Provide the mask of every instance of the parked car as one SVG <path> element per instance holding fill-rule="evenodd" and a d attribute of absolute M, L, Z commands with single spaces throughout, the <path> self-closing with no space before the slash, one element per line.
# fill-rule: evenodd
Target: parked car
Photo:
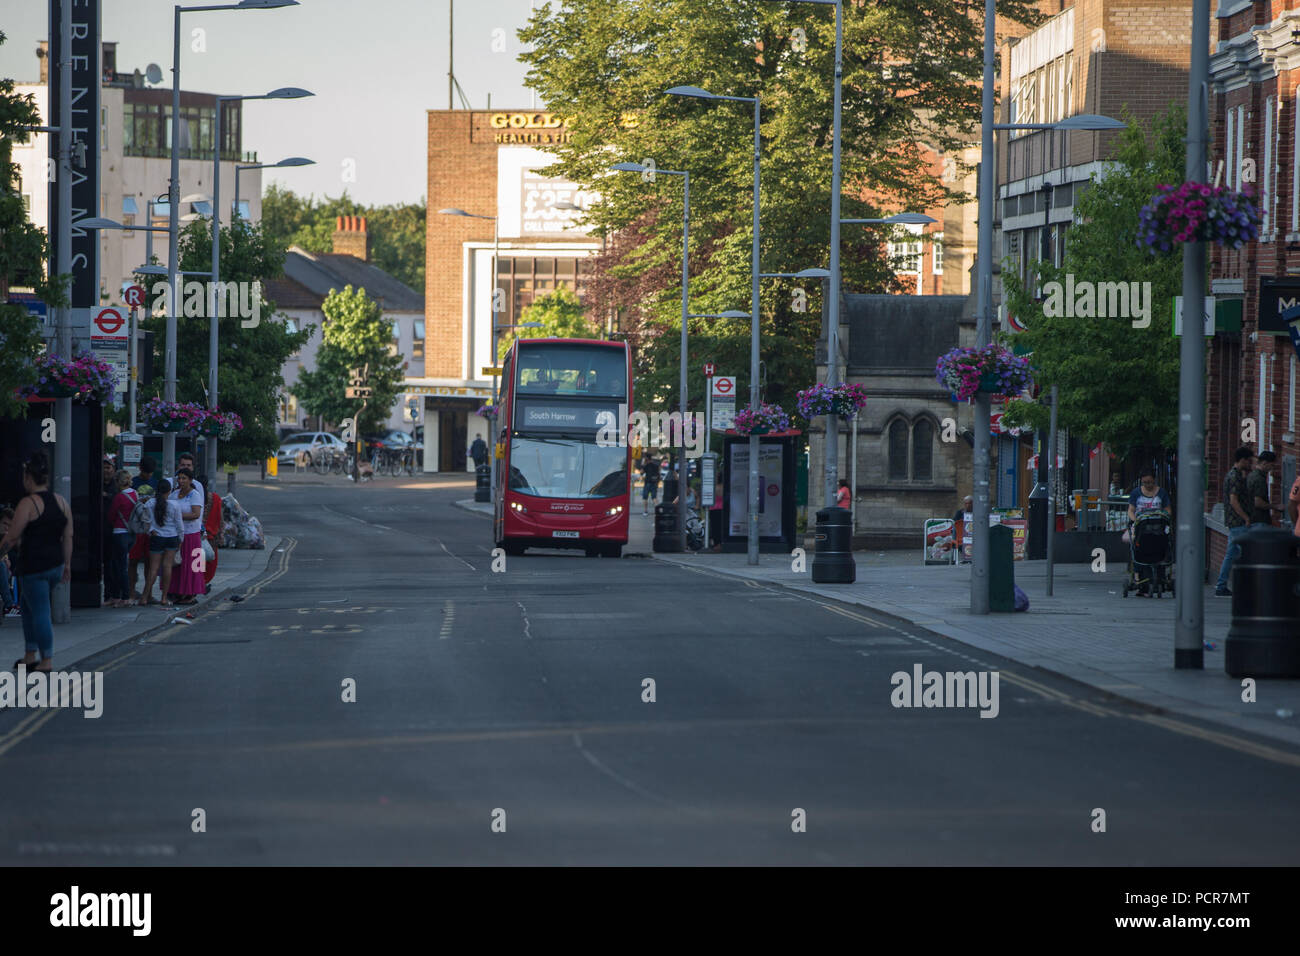
<path fill-rule="evenodd" d="M 278 449 L 277 458 L 279 463 L 292 465 L 300 452 L 306 453 L 307 457 L 305 463 L 310 465 L 321 449 L 328 445 L 342 450 L 346 450 L 346 445 L 339 437 L 327 432 L 301 432 L 286 437 Z"/>
<path fill-rule="evenodd" d="M 380 433 L 363 436 L 367 457 L 371 454 L 376 447 L 386 447 L 400 449 L 415 444 L 413 437 L 408 433 L 395 429 L 391 429 Z"/>

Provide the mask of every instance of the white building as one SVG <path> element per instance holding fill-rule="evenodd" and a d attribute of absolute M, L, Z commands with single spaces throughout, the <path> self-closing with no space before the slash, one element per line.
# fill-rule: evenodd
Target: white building
<path fill-rule="evenodd" d="M 116 71 L 116 43 L 103 42 L 100 132 L 100 209 L 86 212 L 131 225 L 147 225 L 151 199 L 162 199 L 152 205 L 153 225 L 167 226 L 169 211 L 166 200 L 170 175 L 171 88 L 149 85 L 140 72 L 120 73 Z M 213 159 L 216 95 L 181 91 L 181 124 L 180 195 L 212 195 Z M 141 230 L 101 230 L 100 301 L 105 304 L 122 304 L 121 289 L 136 267 L 146 262 L 147 233 Z M 46 134 L 34 134 L 28 143 L 15 145 L 12 156 L 19 169 L 22 194 L 31 222 L 48 230 L 49 140 Z M 242 113 L 240 101 L 222 103 L 220 182 L 221 220 L 228 225 L 233 207 L 236 164 L 257 164 L 256 154 L 242 152 Z M 49 107 L 47 43 L 42 41 L 38 50 L 40 81 L 15 84 L 17 94 L 32 94 L 40 111 L 42 125 L 54 126 Z M 250 169 L 239 173 L 241 216 L 250 221 L 261 221 L 261 169 Z M 152 253 L 166 266 L 167 234 L 153 233 Z M 210 203 L 185 204 L 179 214 L 211 214 Z"/>

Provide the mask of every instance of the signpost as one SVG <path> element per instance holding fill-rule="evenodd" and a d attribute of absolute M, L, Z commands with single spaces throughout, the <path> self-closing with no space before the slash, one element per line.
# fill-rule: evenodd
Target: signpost
<path fill-rule="evenodd" d="M 117 377 L 117 384 L 114 395 L 114 405 L 120 404 L 119 395 L 127 390 L 129 382 L 129 342 L 130 330 L 121 309 L 108 307 L 99 310 L 93 317 L 91 332 L 91 349 L 101 361 L 113 366 Z"/>
<path fill-rule="evenodd" d="M 726 431 L 733 427 L 736 407 L 736 380 L 734 376 L 715 376 L 710 379 L 710 399 L 713 430 Z"/>

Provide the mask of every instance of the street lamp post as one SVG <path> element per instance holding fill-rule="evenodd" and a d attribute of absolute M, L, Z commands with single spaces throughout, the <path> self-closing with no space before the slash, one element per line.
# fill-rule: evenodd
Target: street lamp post
<path fill-rule="evenodd" d="M 750 351 L 750 410 L 757 413 L 759 405 L 759 371 L 760 359 L 759 336 L 760 220 L 760 201 L 761 119 L 760 98 L 714 94 L 701 88 L 692 86 L 681 86 L 668 89 L 667 94 L 712 100 L 753 103 L 753 195 L 751 260 Z M 747 504 L 747 564 L 759 565 L 759 512 L 763 491 L 760 485 L 759 455 L 760 441 L 758 434 L 750 434 L 749 439 L 749 492 Z"/>
<path fill-rule="evenodd" d="M 689 485 L 689 471 L 685 457 L 685 431 L 688 421 L 687 382 L 688 324 L 689 313 L 688 306 L 689 272 L 688 266 L 690 209 L 689 194 L 690 175 L 688 171 L 667 170 L 655 168 L 653 173 L 683 177 L 684 186 L 683 211 L 683 248 L 681 306 L 681 324 L 679 374 L 679 406 L 680 418 L 678 464 L 679 471 L 678 486 L 678 528 L 682 552 L 687 551 L 686 516 L 686 502 Z M 650 168 L 634 162 L 622 162 L 612 165 L 612 169 L 619 171 L 643 173 Z"/>
<path fill-rule="evenodd" d="M 500 409 L 496 407 L 498 392 L 498 377 L 494 370 L 498 367 L 497 344 L 497 295 L 499 243 L 499 224 L 498 217 L 470 213 L 457 208 L 446 208 L 439 210 L 439 214 L 491 220 L 494 228 L 493 249 L 491 272 L 491 326 L 490 343 L 491 353 L 490 362 L 493 369 L 491 398 L 496 416 L 496 420 L 500 420 Z M 496 443 L 500 434 L 494 421 L 491 426 L 492 430 L 491 440 L 488 444 L 490 476 L 490 493 L 495 502 L 496 482 Z"/>
<path fill-rule="evenodd" d="M 234 198 L 232 202 L 232 223 L 235 216 L 239 215 L 238 211 L 240 200 L 239 176 L 242 171 L 258 169 L 292 167 L 314 165 L 316 161 L 302 157 L 289 157 L 278 162 L 268 164 L 264 163 L 238 164 L 234 167 L 235 175 L 235 187 Z"/>
<path fill-rule="evenodd" d="M 242 0 L 233 4 L 190 6 L 174 5 L 173 72 L 170 132 L 169 233 L 169 277 L 170 297 L 166 327 L 165 356 L 166 360 L 165 397 L 167 401 L 176 401 L 176 367 L 177 309 L 180 299 L 178 249 L 178 208 L 180 200 L 180 60 L 181 14 L 187 12 L 212 12 L 224 10 L 257 9 L 274 9 L 298 4 L 298 0 Z M 172 475 L 175 462 L 175 432 L 168 432 L 164 434 L 163 469 L 165 474 Z"/>
<path fill-rule="evenodd" d="M 216 100 L 213 141 L 212 231 L 211 280 L 209 295 L 209 386 L 208 405 L 215 410 L 218 405 L 218 354 L 219 332 L 217 316 L 220 291 L 220 168 L 222 103 L 247 100 L 299 98 L 313 94 L 303 89 L 288 87 L 274 90 L 266 94 L 252 95 L 218 96 Z M 206 469 L 211 481 L 215 480 L 218 463 L 218 438 L 210 437 L 207 444 Z"/>

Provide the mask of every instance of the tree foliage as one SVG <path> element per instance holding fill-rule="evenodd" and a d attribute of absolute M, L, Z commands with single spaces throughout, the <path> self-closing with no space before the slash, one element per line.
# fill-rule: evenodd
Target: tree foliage
<path fill-rule="evenodd" d="M 309 331 L 291 331 L 274 313 L 274 307 L 263 291 L 258 306 L 258 321 L 254 327 L 243 327 L 253 319 L 218 311 L 218 397 L 220 408 L 238 413 L 245 427 L 230 440 L 219 443 L 221 460 L 234 463 L 260 460 L 274 453 L 279 446 L 278 423 L 280 396 L 284 388 L 283 365 L 309 338 Z M 177 401 L 196 401 L 208 407 L 210 307 L 205 294 L 202 299 L 181 297 L 184 314 L 177 312 Z M 238 219 L 234 225 L 221 229 L 220 279 L 225 282 L 262 284 L 283 274 L 283 249 L 269 239 L 260 227 Z M 164 394 L 166 316 L 151 314 L 166 288 L 166 280 L 138 275 L 137 281 L 147 289 L 148 311 L 140 326 L 155 333 L 154 394 Z M 209 219 L 189 223 L 180 236 L 180 261 L 182 270 L 200 272 L 210 271 L 212 234 Z M 138 397 L 140 404 L 153 396 L 142 391 Z M 122 424 L 126 413 L 118 412 L 115 417 Z"/>
<path fill-rule="evenodd" d="M 384 317 L 381 305 L 367 296 L 364 289 L 354 289 L 349 284 L 342 291 L 334 290 L 321 305 L 325 318 L 322 343 L 316 355 L 316 369 L 302 370 L 293 390 L 303 407 L 312 415 L 320 415 L 330 422 L 338 423 L 349 417 L 356 417 L 362 401 L 345 396 L 351 371 L 368 367 L 368 379 L 365 383 L 372 393 L 357 423 L 359 434 L 376 431 L 385 422 L 401 390 L 404 376 L 402 359 L 393 347 L 392 325 Z"/>
<path fill-rule="evenodd" d="M 424 290 L 425 255 L 426 201 L 366 207 L 351 199 L 345 190 L 338 198 L 301 197 L 272 183 L 265 192 L 262 202 L 262 225 L 268 236 L 287 247 L 293 244 L 312 253 L 330 253 L 338 216 L 354 215 L 366 217 L 370 244 L 370 262 L 419 292 Z"/>
<path fill-rule="evenodd" d="M 1162 185 L 1183 181 L 1186 119 L 1183 107 L 1175 106 L 1148 125 L 1127 114 L 1128 129 L 1121 134 L 1112 163 L 1075 202 L 1076 223 L 1066 233 L 1066 249 L 1060 269 L 1043 262 L 1031 263 L 1032 282 L 1022 283 L 1012 267 L 1003 270 L 1003 283 L 1008 309 L 1029 327 L 1011 339 L 1031 352 L 1039 387 L 1059 386 L 1058 424 L 1091 444 L 1104 441 L 1121 456 L 1139 454 L 1148 458 L 1158 450 L 1176 447 L 1180 348 L 1169 327 L 1174 297 L 1181 294 L 1182 253 L 1158 258 L 1136 244 L 1138 213 Z M 1053 281 L 1065 284 L 1070 274 L 1077 289 L 1081 282 L 1150 283 L 1151 322 L 1148 328 L 1135 328 L 1129 318 L 1048 316 L 1031 291 Z M 1021 400 L 1009 403 L 1005 422 L 1047 429 L 1048 409 L 1035 402 Z"/>
<path fill-rule="evenodd" d="M 498 335 L 498 361 L 503 360 L 510 347 L 517 338 L 541 338 L 546 337 L 596 339 L 604 338 L 603 332 L 588 319 L 586 310 L 576 294 L 565 287 L 559 287 L 553 292 L 537 298 L 520 313 L 520 323 L 539 323 L 537 328 L 517 329 Z"/>
<path fill-rule="evenodd" d="M 16 94 L 13 79 L 0 79 L 0 416 L 19 416 L 27 406 L 14 396 L 15 389 L 30 382 L 31 361 L 41 350 L 40 322 L 20 305 L 8 305 L 9 288 L 16 286 L 32 287 L 48 305 L 62 300 L 55 289 L 45 283 L 42 266 L 47 257 L 46 235 L 43 230 L 29 222 L 19 187 L 19 170 L 11 155 L 14 142 L 25 142 L 28 135 L 24 128 L 42 125 L 39 111 L 32 96 Z M 6 36 L 0 31 L 0 44 L 5 43 Z"/>
<path fill-rule="evenodd" d="M 690 312 L 750 311 L 753 107 L 747 103 L 713 102 L 664 95 L 671 86 L 696 85 L 716 94 L 761 97 L 761 270 L 790 273 L 827 263 L 829 238 L 834 40 L 834 17 L 828 6 L 731 0 L 570 0 L 540 7 L 519 37 L 530 46 L 528 83 L 552 109 L 570 118 L 569 141 L 554 147 L 557 173 L 600 195 L 588 221 L 609 239 L 588 292 L 596 315 L 616 308 L 637 354 L 639 393 L 661 402 L 674 394 L 679 356 L 682 222 L 682 177 L 609 172 L 612 162 L 653 160 L 658 169 L 691 171 Z M 869 4 L 845 4 L 842 145 L 844 218 L 874 217 L 883 211 L 930 208 L 948 194 L 924 158 L 921 144 L 956 157 L 978 122 L 983 26 L 981 11 L 969 6 L 882 0 Z M 806 310 L 798 312 L 792 286 L 764 283 L 760 305 L 762 356 L 768 372 L 765 399 L 792 407 L 797 390 L 813 383 L 813 345 L 819 333 L 820 289 L 804 287 Z M 699 401 L 704 385 L 699 366 L 708 359 L 741 376 L 742 393 L 748 386 L 749 322 L 692 320 L 690 356 L 692 400 Z M 844 291 L 880 292 L 898 289 L 885 252 L 883 230 L 851 226 L 844 229 L 841 257 Z M 1040 20 L 1033 3 L 1008 0 L 998 13 L 1025 23 Z"/>

